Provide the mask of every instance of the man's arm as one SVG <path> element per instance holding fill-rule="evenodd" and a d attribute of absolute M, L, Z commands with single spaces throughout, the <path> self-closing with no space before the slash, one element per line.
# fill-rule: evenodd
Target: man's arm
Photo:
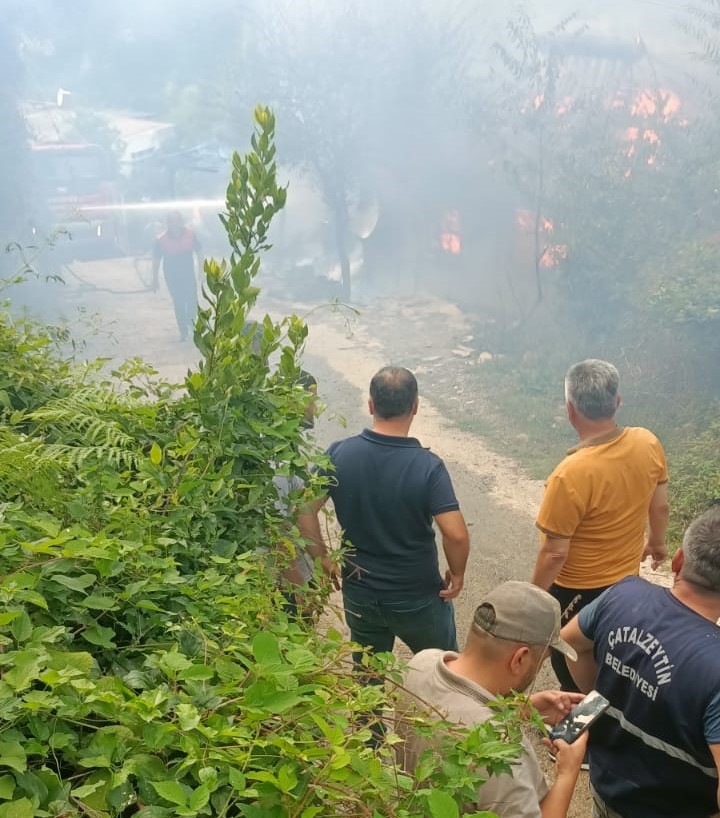
<path fill-rule="evenodd" d="M 452 600 L 459 595 L 464 583 L 464 575 L 469 554 L 470 543 L 468 530 L 462 513 L 458 510 L 436 514 L 434 518 L 442 535 L 442 545 L 448 565 L 445 580 L 445 589 L 440 592 L 440 596 L 446 601 Z"/>
<path fill-rule="evenodd" d="M 163 255 L 159 242 L 156 241 L 153 248 L 152 267 L 152 291 L 157 292 L 159 285 L 159 270 Z"/>
<path fill-rule="evenodd" d="M 546 590 L 550 587 L 559 574 L 566 561 L 570 547 L 570 538 L 553 537 L 541 531 L 541 546 L 536 561 L 532 583 Z"/>
<path fill-rule="evenodd" d="M 477 806 L 484 810 L 515 818 L 566 818 L 572 796 L 586 748 L 587 733 L 570 745 L 562 741 L 545 741 L 546 746 L 554 751 L 556 762 L 555 781 L 549 791 L 545 783 L 533 750 L 527 751 L 513 764 L 512 774 L 503 774 L 492 776 L 479 789 Z"/>
<path fill-rule="evenodd" d="M 665 537 L 669 516 L 669 504 L 667 483 L 660 483 L 656 488 L 652 496 L 648 512 L 649 532 L 642 558 L 651 557 L 653 570 L 657 569 L 662 562 L 666 559 L 668 555 Z"/>
<path fill-rule="evenodd" d="M 584 635 L 579 625 L 578 617 L 576 615 L 561 631 L 561 637 L 576 650 L 578 657 L 577 662 L 567 661 L 568 668 L 573 678 L 582 692 L 587 693 L 595 687 L 597 675 L 597 666 L 595 662 L 593 651 L 593 642 Z"/>
<path fill-rule="evenodd" d="M 319 558 L 324 572 L 332 581 L 335 588 L 339 587 L 337 579 L 336 566 L 330 558 L 320 527 L 318 514 L 329 498 L 327 494 L 326 495 L 315 500 L 303 508 L 298 516 L 297 523 L 299 531 L 307 543 L 307 553 L 314 559 Z"/>
<path fill-rule="evenodd" d="M 555 725 L 568 715 L 570 711 L 582 701 L 584 694 L 575 692 L 556 690 L 545 690 L 532 694 L 528 697 L 531 705 L 537 710 L 545 724 Z"/>
<path fill-rule="evenodd" d="M 571 744 L 561 741 L 552 742 L 552 746 L 555 751 L 556 767 L 556 774 L 555 781 L 540 805 L 542 818 L 566 818 L 586 749 L 588 736 L 587 732 Z"/>

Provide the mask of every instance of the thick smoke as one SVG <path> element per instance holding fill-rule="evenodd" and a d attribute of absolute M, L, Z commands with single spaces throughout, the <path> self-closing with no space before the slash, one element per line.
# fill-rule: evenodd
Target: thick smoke
<path fill-rule="evenodd" d="M 307 0 L 102 3 L 12 2 L 5 30 L 22 68 L 11 73 L 13 104 L 21 111 L 29 137 L 15 134 L 16 168 L 25 163 L 22 232 L 11 240 L 90 232 L 113 246 L 89 248 L 52 239 L 65 264 L 111 255 L 126 260 L 146 257 L 169 209 L 178 209 L 196 228 L 208 253 L 227 251 L 218 222 L 232 150 L 245 147 L 251 109 L 260 101 L 277 111 L 280 171 L 290 186 L 288 205 L 274 227 L 268 286 L 284 296 L 371 298 L 427 291 L 461 303 L 508 331 L 544 315 L 583 312 L 588 283 L 598 281 L 594 304 L 627 323 L 633 304 L 668 288 L 631 253 L 637 234 L 668 220 L 685 236 L 714 213 L 713 194 L 700 185 L 698 167 L 683 172 L 704 122 L 703 71 L 690 55 L 701 48 L 690 10 L 658 0 L 585 6 L 560 1 L 510 10 L 503 2 L 364 2 Z M 609 326 L 593 314 L 578 323 L 600 336 Z M 664 212 L 641 216 L 647 198 L 667 204 Z M 632 279 L 632 294 L 622 289 Z"/>

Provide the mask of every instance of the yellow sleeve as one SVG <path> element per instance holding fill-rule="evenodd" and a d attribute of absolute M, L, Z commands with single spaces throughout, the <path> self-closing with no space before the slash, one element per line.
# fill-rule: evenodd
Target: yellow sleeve
<path fill-rule="evenodd" d="M 547 481 L 543 498 L 536 520 L 536 527 L 544 533 L 552 537 L 561 538 L 571 538 L 585 515 L 586 510 L 585 505 L 580 495 L 570 483 L 566 474 L 558 474 L 554 472 Z"/>
<path fill-rule="evenodd" d="M 669 479 L 668 471 L 665 453 L 661 443 L 656 438 L 656 453 L 658 462 L 659 474 L 657 481 L 658 484 L 667 483 Z"/>

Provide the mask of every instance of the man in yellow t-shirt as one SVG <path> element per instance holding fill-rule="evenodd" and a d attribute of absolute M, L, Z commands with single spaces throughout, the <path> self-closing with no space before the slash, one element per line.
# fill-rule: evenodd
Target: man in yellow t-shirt
<path fill-rule="evenodd" d="M 663 449 L 657 438 L 647 429 L 617 427 L 614 414 L 621 404 L 618 370 L 608 362 L 591 359 L 571 366 L 565 380 L 566 403 L 569 420 L 580 439 L 548 478 L 536 525 L 541 533 L 541 543 L 532 582 L 550 592 L 560 602 L 565 623 L 611 585 L 628 576 L 638 574 L 640 562 L 650 555 L 654 569 L 667 557 L 665 538 L 668 517 L 667 468 Z M 578 690 L 562 657 L 553 657 L 553 667 L 564 690 Z"/>

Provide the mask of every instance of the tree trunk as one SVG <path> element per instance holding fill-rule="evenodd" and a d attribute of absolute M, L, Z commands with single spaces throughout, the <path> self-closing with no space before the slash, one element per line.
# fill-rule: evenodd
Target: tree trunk
<path fill-rule="evenodd" d="M 335 245 L 341 272 L 341 290 L 342 298 L 348 302 L 351 298 L 351 273 L 350 260 L 347 247 L 348 225 L 349 220 L 345 190 L 337 191 L 334 201 Z"/>

